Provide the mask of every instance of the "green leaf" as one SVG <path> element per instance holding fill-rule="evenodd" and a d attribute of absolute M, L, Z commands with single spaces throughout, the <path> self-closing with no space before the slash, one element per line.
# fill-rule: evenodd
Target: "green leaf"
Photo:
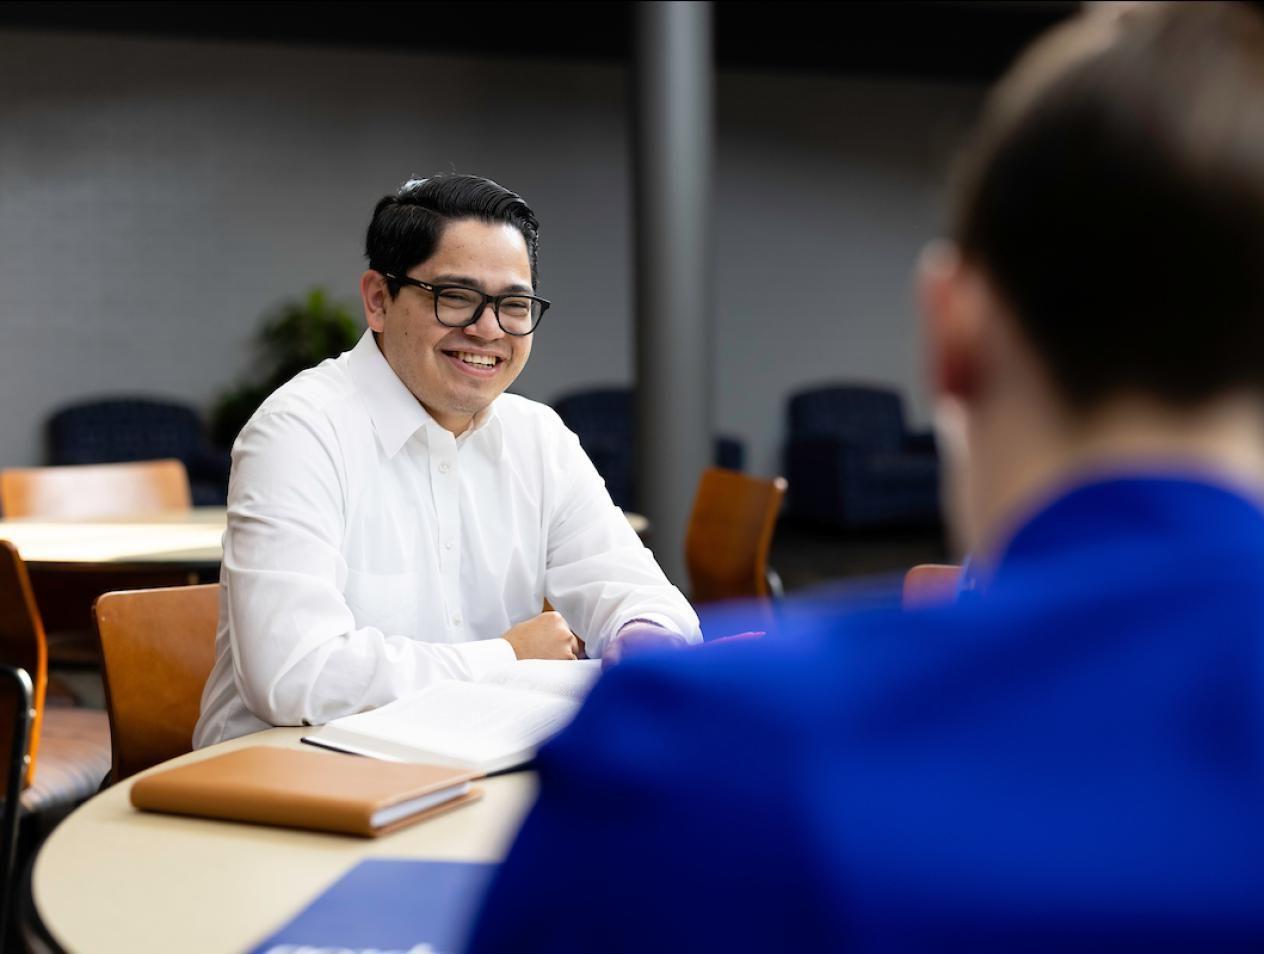
<path fill-rule="evenodd" d="M 252 373 L 221 393 L 213 404 L 211 414 L 212 437 L 219 446 L 228 447 L 256 409 L 272 392 L 302 371 L 352 348 L 362 334 L 359 324 L 349 307 L 330 298 L 324 289 L 317 287 L 308 291 L 304 297 L 284 302 L 263 320 L 255 338 L 256 352 Z"/>

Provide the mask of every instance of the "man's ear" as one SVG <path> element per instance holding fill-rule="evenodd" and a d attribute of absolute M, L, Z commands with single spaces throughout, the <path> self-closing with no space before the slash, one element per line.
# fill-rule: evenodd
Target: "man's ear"
<path fill-rule="evenodd" d="M 966 261 L 952 243 L 934 242 L 924 250 L 918 263 L 917 294 L 922 318 L 924 343 L 928 362 L 929 382 L 936 397 L 950 397 L 967 402 L 977 395 L 982 385 L 986 368 L 984 339 L 988 303 L 982 277 L 977 268 Z"/>
<path fill-rule="evenodd" d="M 360 288 L 366 321 L 370 329 L 379 333 L 384 330 L 386 310 L 390 299 L 386 280 L 378 271 L 368 270 L 361 277 Z"/>

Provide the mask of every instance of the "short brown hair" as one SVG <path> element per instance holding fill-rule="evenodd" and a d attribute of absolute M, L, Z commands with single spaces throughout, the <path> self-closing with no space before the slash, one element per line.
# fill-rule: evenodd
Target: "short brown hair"
<path fill-rule="evenodd" d="M 1264 390 L 1264 22 L 1252 9 L 1234 4 L 1173 3 L 1091 11 L 1056 29 L 1032 48 L 995 90 L 963 159 L 952 233 L 966 256 L 984 267 L 1070 405 L 1083 410 L 1121 392 L 1142 392 L 1174 405 L 1191 406 L 1234 389 Z"/>

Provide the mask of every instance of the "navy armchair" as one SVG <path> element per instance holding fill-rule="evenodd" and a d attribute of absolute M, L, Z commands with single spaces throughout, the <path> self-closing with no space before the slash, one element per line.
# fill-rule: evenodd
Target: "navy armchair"
<path fill-rule="evenodd" d="M 568 428 L 575 432 L 583 448 L 604 480 L 615 504 L 626 510 L 638 510 L 635 483 L 634 449 L 635 439 L 634 398 L 630 388 L 600 388 L 573 392 L 554 401 L 554 408 Z M 737 438 L 718 436 L 715 442 L 714 464 L 725 469 L 740 471 L 744 469 L 744 446 Z"/>
<path fill-rule="evenodd" d="M 211 447 L 205 439 L 201 421 L 195 409 L 180 402 L 129 397 L 97 400 L 70 405 L 55 412 L 48 421 L 47 430 L 50 464 L 57 465 L 106 463 L 174 458 L 183 462 L 189 475 L 193 504 L 222 507 L 226 501 L 229 461 L 229 453 Z"/>
<path fill-rule="evenodd" d="M 793 395 L 789 403 L 789 437 L 786 449 L 786 473 L 789 484 L 789 513 L 793 518 L 849 529 L 934 526 L 940 522 L 938 459 L 932 435 L 907 431 L 901 395 L 890 389 L 859 386 L 837 386 L 806 390 Z"/>

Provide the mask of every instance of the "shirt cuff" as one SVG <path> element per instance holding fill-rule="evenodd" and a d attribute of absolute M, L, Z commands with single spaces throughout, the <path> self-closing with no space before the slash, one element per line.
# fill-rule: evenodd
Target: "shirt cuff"
<path fill-rule="evenodd" d="M 497 637 L 452 645 L 452 649 L 457 651 L 468 669 L 470 681 L 478 681 L 492 672 L 516 661 L 517 657 L 512 645 L 505 639 Z"/>
<path fill-rule="evenodd" d="M 648 613 L 640 613 L 635 617 L 627 620 L 620 624 L 614 635 L 613 639 L 617 639 L 624 628 L 637 623 L 647 623 L 663 629 L 673 634 L 681 636 L 686 641 L 691 643 L 700 642 L 700 633 L 682 632 L 677 621 L 664 614 L 650 612 Z"/>

